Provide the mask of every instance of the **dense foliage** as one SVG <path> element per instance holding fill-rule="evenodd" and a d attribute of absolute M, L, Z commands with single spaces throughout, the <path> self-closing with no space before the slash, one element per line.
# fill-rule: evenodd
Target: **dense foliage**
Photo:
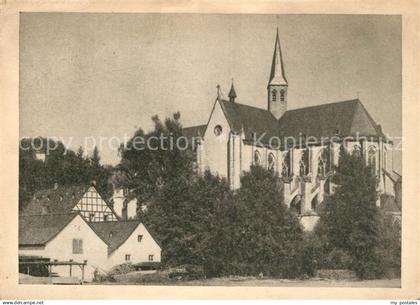
<path fill-rule="evenodd" d="M 149 133 L 139 129 L 129 141 L 120 147 L 121 162 L 115 170 L 101 165 L 99 151 L 95 148 L 91 157 L 85 157 L 82 148 L 76 153 L 55 142 L 48 145 L 57 149 L 49 152 L 45 161 L 37 160 L 34 149 L 21 149 L 19 173 L 20 209 L 24 206 L 35 190 L 52 187 L 56 182 L 64 185 L 88 183 L 95 179 L 99 191 L 108 198 L 112 193 L 109 181 L 112 174 L 113 185 L 129 190 L 128 199 L 134 198 L 148 209 L 138 208 L 138 215 L 162 246 L 162 261 L 165 266 L 191 265 L 200 267 L 207 277 L 238 275 L 263 275 L 287 278 L 316 275 L 316 269 L 351 269 L 362 279 L 399 275 L 401 264 L 401 232 L 400 223 L 377 207 L 376 177 L 359 155 L 349 155 L 341 148 L 339 166 L 335 169 L 332 179 L 335 189 L 333 194 L 326 197 L 321 208 L 321 218 L 313 232 L 304 233 L 296 214 L 285 205 L 282 196 L 282 182 L 276 173 L 258 166 L 251 166 L 250 171 L 242 173 L 240 190 L 230 191 L 227 181 L 207 171 L 197 174 L 194 151 L 181 149 L 174 145 L 183 134 L 179 112 L 162 122 L 157 116 L 153 117 L 154 127 Z M 37 139 L 47 148 L 49 139 Z M 31 139 L 25 139 L 21 146 L 25 148 Z"/>
<path fill-rule="evenodd" d="M 303 230 L 296 215 L 287 208 L 281 195 L 282 184 L 276 174 L 259 166 L 251 166 L 250 172 L 244 172 L 241 181 L 241 187 L 234 196 L 233 207 L 235 211 L 235 219 L 231 220 L 231 231 L 234 251 L 236 258 L 233 262 L 236 272 L 242 275 L 256 275 L 260 274 L 287 277 L 295 277 L 301 274 L 300 248 L 303 240 Z"/>
<path fill-rule="evenodd" d="M 179 149 L 174 143 L 182 136 L 182 127 L 179 120 L 180 118 L 180 113 L 175 113 L 172 118 L 166 118 L 163 123 L 156 115 L 152 118 L 154 125 L 154 129 L 147 133 L 140 128 L 129 141 L 120 147 L 121 162 L 117 167 L 118 172 L 121 177 L 118 182 L 119 186 L 129 189 L 131 197 L 136 198 L 141 202 L 146 202 L 153 201 L 164 186 L 180 179 L 190 180 L 194 173 L 193 162 L 193 155 L 191 151 Z"/>
<path fill-rule="evenodd" d="M 166 145 L 157 145 L 158 149 L 133 149 L 134 143 L 142 138 L 144 142 L 153 137 L 172 136 L 175 143 L 182 134 L 182 127 L 179 121 L 179 113 L 162 122 L 156 117 L 152 118 L 156 127 L 148 133 L 139 130 L 121 150 L 122 160 L 118 168 L 124 175 L 121 185 L 131 190 L 131 196 L 135 197 L 141 202 L 147 202 L 147 212 L 139 211 L 139 215 L 149 228 L 161 242 L 163 263 L 169 265 L 193 264 L 203 266 L 206 276 L 235 275 L 252 275 L 267 274 L 288 277 L 298 276 L 300 272 L 298 256 L 303 234 L 297 217 L 284 205 L 280 190 L 280 181 L 274 173 L 259 167 L 252 167 L 250 172 L 243 174 L 241 188 L 235 195 L 229 188 L 225 180 L 213 175 L 208 170 L 202 175 L 196 175 L 192 150 L 180 150 L 175 147 L 172 151 L 164 149 Z"/>
<path fill-rule="evenodd" d="M 87 184 L 95 180 L 98 191 L 108 199 L 112 194 L 112 187 L 108 184 L 108 180 L 112 172 L 111 168 L 101 165 L 100 162 L 99 150 L 95 148 L 91 157 L 84 157 L 84 153 L 81 147 L 76 153 L 70 149 L 66 149 L 62 143 L 50 139 L 42 138 L 26 138 L 21 140 L 19 155 L 19 209 L 23 209 L 30 199 L 35 191 L 43 189 L 52 188 L 56 182 L 60 185 L 76 185 Z M 37 159 L 36 152 L 46 153 L 45 160 Z M 48 150 L 47 147 L 54 148 Z"/>
<path fill-rule="evenodd" d="M 384 214 L 376 204 L 377 199 L 376 178 L 371 168 L 365 165 L 361 155 L 356 154 L 350 155 L 341 147 L 339 165 L 336 169 L 332 182 L 336 185 L 334 194 L 324 199 L 324 207 L 321 219 L 316 228 L 312 246 L 318 249 L 317 263 L 324 267 L 351 268 L 360 279 L 380 278 L 386 273 L 388 266 L 398 268 L 399 260 L 400 243 L 398 239 L 399 234 L 397 225 L 390 224 L 392 218 Z"/>

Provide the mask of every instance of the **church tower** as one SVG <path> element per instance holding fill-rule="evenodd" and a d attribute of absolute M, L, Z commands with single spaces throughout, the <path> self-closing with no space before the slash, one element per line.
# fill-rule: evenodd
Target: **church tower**
<path fill-rule="evenodd" d="M 277 29 L 276 38 L 273 57 L 270 76 L 267 89 L 268 91 L 268 109 L 278 120 L 287 110 L 287 93 L 288 85 L 287 80 L 285 76 L 284 67 L 281 50 L 279 37 L 278 28 Z"/>

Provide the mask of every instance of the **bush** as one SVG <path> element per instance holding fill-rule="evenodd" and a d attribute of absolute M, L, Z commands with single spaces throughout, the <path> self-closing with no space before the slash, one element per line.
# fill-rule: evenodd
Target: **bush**
<path fill-rule="evenodd" d="M 182 280 L 193 280 L 205 278 L 204 270 L 202 266 L 195 265 L 189 264 L 178 266 L 170 269 L 169 274 L 169 278 L 173 279 Z"/>
<path fill-rule="evenodd" d="M 322 269 L 331 270 L 344 270 L 350 268 L 351 258 L 347 252 L 339 248 L 329 245 L 327 237 L 324 232 L 320 232 L 319 223 L 313 232 L 306 234 L 303 245 L 302 254 L 302 273 L 311 276 L 316 276 L 318 270 Z"/>
<path fill-rule="evenodd" d="M 115 266 L 109 271 L 107 275 L 113 277 L 111 276 L 125 274 L 132 272 L 136 270 L 134 266 L 133 266 L 131 262 L 127 263 L 125 263 Z"/>
<path fill-rule="evenodd" d="M 322 211 L 320 221 L 321 225 L 320 232 L 325 234 L 326 238 L 326 250 L 339 249 L 350 256 L 351 260 L 349 266 L 357 275 L 361 279 L 369 279 L 382 277 L 384 273 L 382 258 L 378 255 L 377 251 L 381 244 L 381 231 L 379 210 L 376 206 L 377 195 L 376 188 L 376 177 L 370 167 L 365 165 L 363 158 L 358 155 L 349 155 L 342 146 L 340 150 L 339 164 L 331 180 L 337 185 L 334 193 L 330 196 L 326 197 L 324 209 Z M 332 259 L 340 252 L 330 252 Z"/>
<path fill-rule="evenodd" d="M 384 275 L 389 278 L 401 277 L 401 224 L 399 219 L 391 215 L 385 213 L 381 213 L 381 241 L 380 246 L 376 250 L 376 255 L 382 258 L 382 263 L 384 271 Z"/>
<path fill-rule="evenodd" d="M 261 275 L 288 278 L 295 278 L 302 275 L 302 258 L 301 254 L 303 234 L 303 229 L 295 214 L 290 211 L 284 203 L 281 194 L 281 184 L 276 174 L 259 166 L 252 166 L 249 172 L 245 172 L 241 178 L 241 188 L 237 191 L 227 212 L 222 217 L 226 219 L 223 240 L 225 244 L 220 243 L 213 246 L 225 248 L 217 254 L 219 260 L 218 264 L 224 269 L 215 274 L 218 276 L 230 275 L 249 276 L 257 276 Z"/>

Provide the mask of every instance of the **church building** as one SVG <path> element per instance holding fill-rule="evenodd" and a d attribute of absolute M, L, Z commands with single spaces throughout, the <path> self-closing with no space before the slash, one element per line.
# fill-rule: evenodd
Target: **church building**
<path fill-rule="evenodd" d="M 196 154 L 198 170 L 202 172 L 208 169 L 213 173 L 226 178 L 232 189 L 239 189 L 241 173 L 249 170 L 251 165 L 259 165 L 278 173 L 282 181 L 285 204 L 297 212 L 305 229 L 311 230 L 318 219 L 317 208 L 326 194 L 333 192 L 334 187 L 330 181 L 333 165 L 338 165 L 339 149 L 342 144 L 348 152 L 360 154 L 367 164 L 371 166 L 378 179 L 378 191 L 395 197 L 393 177 L 397 174 L 393 171 L 392 152 L 393 143 L 384 135 L 381 126 L 377 124 L 359 99 L 335 102 L 297 109 L 288 110 L 288 106 L 294 102 L 288 100 L 288 82 L 281 49 L 279 35 L 277 31 L 267 89 L 267 107 L 263 109 L 247 105 L 241 103 L 232 84 L 227 100 L 223 99 L 219 92 L 206 124 L 184 128 L 184 135 L 197 140 Z"/>

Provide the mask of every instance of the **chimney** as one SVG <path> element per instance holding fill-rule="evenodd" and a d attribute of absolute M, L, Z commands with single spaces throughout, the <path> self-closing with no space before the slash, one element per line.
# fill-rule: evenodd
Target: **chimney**
<path fill-rule="evenodd" d="M 92 186 L 96 187 L 96 180 L 92 180 L 91 183 Z"/>

